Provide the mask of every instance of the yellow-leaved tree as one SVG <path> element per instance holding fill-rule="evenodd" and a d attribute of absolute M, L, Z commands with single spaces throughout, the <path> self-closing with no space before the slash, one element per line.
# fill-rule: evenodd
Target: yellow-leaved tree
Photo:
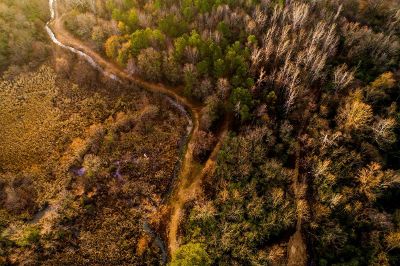
<path fill-rule="evenodd" d="M 360 130 L 364 129 L 368 127 L 373 118 L 373 114 L 372 107 L 362 101 L 361 91 L 357 89 L 357 91 L 349 96 L 344 105 L 340 109 L 336 119 L 339 127 L 346 132 L 349 132 L 353 130 Z"/>

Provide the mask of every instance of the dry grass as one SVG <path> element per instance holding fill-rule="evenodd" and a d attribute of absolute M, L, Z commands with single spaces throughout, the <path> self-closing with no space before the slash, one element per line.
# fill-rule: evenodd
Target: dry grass
<path fill-rule="evenodd" d="M 171 184 L 173 169 L 179 155 L 178 144 L 180 139 L 186 132 L 186 119 L 166 101 L 161 98 L 134 88 L 127 90 L 116 88 L 82 88 L 67 81 L 58 78 L 50 66 L 43 66 L 35 72 L 22 74 L 11 80 L 0 79 L 0 149 L 0 179 L 5 185 L 6 197 L 0 201 L 11 202 L 11 196 L 18 197 L 14 191 L 27 193 L 25 188 L 13 188 L 12 185 L 17 176 L 33 181 L 28 183 L 36 193 L 29 199 L 35 206 L 30 212 L 14 213 L 1 204 L 0 211 L 2 225 L 8 229 L 0 233 L 14 241 L 20 241 L 24 229 L 28 226 L 39 226 L 41 235 L 47 235 L 47 239 L 42 238 L 40 242 L 48 247 L 60 245 L 67 249 L 53 255 L 60 261 L 80 260 L 84 257 L 102 262 L 113 263 L 119 260 L 118 250 L 124 250 L 124 261 L 137 261 L 137 256 L 148 256 L 149 252 L 142 247 L 138 255 L 131 252 L 142 234 L 140 222 L 141 218 L 154 212 L 161 206 L 162 197 Z M 82 230 L 80 238 L 80 251 L 76 254 L 69 254 L 70 246 L 59 238 L 58 234 L 69 234 L 70 230 Z M 50 204 L 49 212 L 38 218 L 34 214 L 37 209 L 46 203 Z M 13 256 L 22 250 L 12 249 L 9 258 L 16 258 L 15 263 L 20 263 L 25 260 L 23 255 Z M 119 230 L 124 230 L 129 227 L 129 239 L 118 242 Z M 74 176 L 72 169 L 83 166 L 88 169 L 82 177 Z M 60 226 L 61 220 L 74 220 L 74 228 Z M 23 221 L 24 217 L 34 219 L 30 225 Z M 115 176 L 119 164 L 121 176 Z M 131 223 L 126 224 L 127 215 L 131 217 Z M 35 253 L 36 259 L 41 259 L 41 255 Z M 25 246 L 24 255 L 29 253 Z M 91 216 L 93 212 L 97 213 L 96 217 Z"/>

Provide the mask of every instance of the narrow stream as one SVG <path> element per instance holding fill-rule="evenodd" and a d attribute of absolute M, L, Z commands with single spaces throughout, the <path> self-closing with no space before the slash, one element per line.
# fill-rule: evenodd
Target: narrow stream
<path fill-rule="evenodd" d="M 56 16 L 56 10 L 55 8 L 56 4 L 56 0 L 49 0 L 49 4 L 51 16 L 51 20 L 46 23 L 45 29 L 52 41 L 52 42 L 61 47 L 68 50 L 73 53 L 78 55 L 86 60 L 89 64 L 100 72 L 107 77 L 111 79 L 120 82 L 122 81 L 115 75 L 106 71 L 99 65 L 94 61 L 94 59 L 85 53 L 79 50 L 74 48 L 75 47 L 68 46 L 60 42 L 56 37 L 54 33 L 51 29 L 49 25 L 55 18 Z"/>
<path fill-rule="evenodd" d="M 145 232 L 155 239 L 156 240 L 154 240 L 156 244 L 160 249 L 162 253 L 162 255 L 161 259 L 162 265 L 166 265 L 167 263 L 167 253 L 165 248 L 165 244 L 163 240 L 155 233 L 155 231 L 150 228 L 149 224 L 145 221 L 143 223 L 143 228 Z"/>
<path fill-rule="evenodd" d="M 64 44 L 58 40 L 55 34 L 50 27 L 50 23 L 56 19 L 57 13 L 56 6 L 58 1 L 54 0 L 49 0 L 49 6 L 50 10 L 51 18 L 46 24 L 45 29 L 53 43 L 60 47 L 65 49 L 79 56 L 84 59 L 93 67 L 107 77 L 122 84 L 122 81 L 114 74 L 109 72 L 104 69 L 91 57 L 87 54 L 73 47 Z M 165 243 L 161 238 L 155 231 L 151 229 L 147 221 L 143 220 L 143 230 L 153 238 L 156 244 L 160 248 L 162 255 L 162 263 L 164 266 L 167 262 L 167 258 L 168 256 Z M 188 121 L 187 131 L 186 135 L 182 139 L 187 141 L 191 132 L 193 128 L 193 122 L 190 116 L 184 107 L 180 104 L 169 97 L 165 96 L 169 103 L 185 116 Z M 35 220 L 39 221 L 42 216 L 44 216 L 46 212 L 53 209 L 51 206 L 48 206 L 37 214 L 37 218 Z"/>

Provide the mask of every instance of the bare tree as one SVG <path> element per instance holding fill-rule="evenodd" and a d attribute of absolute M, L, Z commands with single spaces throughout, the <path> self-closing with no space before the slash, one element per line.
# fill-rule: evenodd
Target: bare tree
<path fill-rule="evenodd" d="M 396 120 L 392 118 L 389 118 L 385 119 L 380 119 L 376 122 L 374 124 L 372 128 L 373 129 L 374 137 L 375 141 L 382 147 L 384 147 L 387 145 L 393 144 L 396 140 L 396 135 L 394 131 L 397 125 Z"/>
<path fill-rule="evenodd" d="M 338 41 L 337 30 L 334 13 L 324 17 L 310 12 L 311 4 L 295 2 L 283 7 L 276 5 L 269 15 L 263 13 L 268 11 L 256 9 L 253 15 L 253 19 L 262 23 L 266 27 L 261 46 L 253 50 L 251 57 L 252 63 L 251 70 L 254 75 L 259 77 L 256 86 L 262 87 L 265 82 L 273 85 L 279 89 L 282 89 L 286 97 L 285 102 L 285 107 L 288 112 L 294 106 L 299 95 L 310 89 L 314 83 L 324 78 L 326 74 L 326 62 L 335 54 Z"/>
<path fill-rule="evenodd" d="M 335 91 L 337 92 L 346 88 L 353 82 L 354 78 L 354 71 L 347 70 L 349 69 L 348 68 L 346 64 L 343 64 L 335 68 L 334 73 L 333 82 Z"/>

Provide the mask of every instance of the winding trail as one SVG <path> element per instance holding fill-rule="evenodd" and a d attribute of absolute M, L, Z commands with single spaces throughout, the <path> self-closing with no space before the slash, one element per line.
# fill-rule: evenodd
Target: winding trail
<path fill-rule="evenodd" d="M 182 88 L 178 87 L 169 87 L 159 83 L 148 82 L 137 76 L 129 74 L 113 63 L 106 60 L 99 54 L 84 43 L 65 30 L 62 18 L 57 15 L 56 0 L 49 0 L 51 19 L 46 25 L 46 30 L 53 43 L 78 55 L 83 58 L 92 66 L 111 79 L 122 83 L 123 80 L 131 82 L 151 92 L 160 93 L 172 99 L 172 104 L 187 115 L 189 121 L 188 130 L 189 135 L 186 152 L 183 157 L 181 168 L 178 176 L 177 183 L 168 203 L 170 211 L 167 224 L 168 248 L 171 256 L 179 246 L 178 235 L 178 231 L 185 203 L 195 198 L 201 191 L 201 184 L 206 174 L 213 171 L 218 153 L 222 145 L 229 128 L 230 119 L 226 116 L 217 135 L 218 141 L 205 165 L 199 168 L 193 159 L 194 137 L 199 130 L 199 122 L 201 114 L 202 105 L 184 97 L 182 93 Z M 191 120 L 185 111 L 186 109 L 190 114 Z"/>

